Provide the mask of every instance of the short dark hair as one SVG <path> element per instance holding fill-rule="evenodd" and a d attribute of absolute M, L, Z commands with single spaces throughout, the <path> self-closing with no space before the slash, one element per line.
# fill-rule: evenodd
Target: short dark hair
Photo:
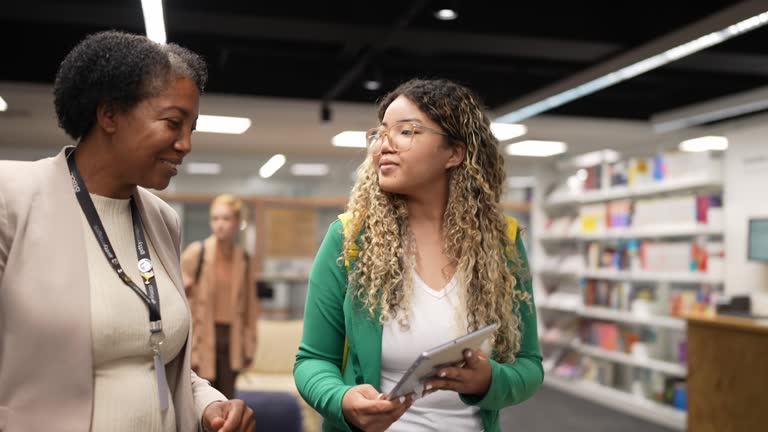
<path fill-rule="evenodd" d="M 202 94 L 207 78 L 207 65 L 200 55 L 176 44 L 159 44 L 142 35 L 110 30 L 89 35 L 75 46 L 60 64 L 54 84 L 54 103 L 60 127 L 75 140 L 79 140 L 90 131 L 96 121 L 96 109 L 100 103 L 111 103 L 118 109 L 129 110 L 145 99 L 161 92 L 173 77 L 183 76 L 193 80 Z"/>

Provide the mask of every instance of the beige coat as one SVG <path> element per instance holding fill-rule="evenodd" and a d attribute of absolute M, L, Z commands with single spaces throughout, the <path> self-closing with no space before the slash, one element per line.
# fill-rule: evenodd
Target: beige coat
<path fill-rule="evenodd" d="M 34 162 L 0 161 L 0 432 L 17 432 L 53 430 L 64 432 L 81 432 L 90 430 L 93 391 L 93 367 L 91 334 L 89 277 L 85 273 L 87 264 L 85 235 L 81 220 L 81 211 L 73 191 L 63 150 L 58 156 Z M 163 265 L 181 294 L 183 289 L 179 260 L 179 217 L 166 203 L 142 188 L 137 188 L 136 197 L 143 223 Z M 185 348 L 174 361 L 181 363 L 173 400 L 178 431 L 195 432 L 204 408 L 212 401 L 227 399 L 190 370 L 191 330 Z"/>
<path fill-rule="evenodd" d="M 201 377 L 211 380 L 215 380 L 216 360 L 215 350 L 216 344 L 214 314 L 215 278 L 214 265 L 216 258 L 216 239 L 212 236 L 205 240 L 205 251 L 199 282 L 195 287 L 193 283 L 201 251 L 201 242 L 195 242 L 189 245 L 182 254 L 182 269 L 185 282 L 188 289 L 187 296 L 191 306 L 195 336 L 192 348 L 192 364 Z M 255 286 L 253 273 L 247 264 L 242 247 L 236 246 L 233 257 L 232 280 L 232 287 L 231 291 L 233 303 L 237 309 L 232 321 L 230 333 L 230 367 L 234 370 L 242 369 L 251 362 L 255 351 L 256 339 L 256 328 L 259 311 L 259 305 Z"/>

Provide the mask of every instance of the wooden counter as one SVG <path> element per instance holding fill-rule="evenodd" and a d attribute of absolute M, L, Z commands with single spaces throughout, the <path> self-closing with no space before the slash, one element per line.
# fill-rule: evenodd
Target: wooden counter
<path fill-rule="evenodd" d="M 687 317 L 688 378 L 687 382 L 688 402 L 688 432 L 755 432 L 768 430 L 768 322 L 758 320 L 720 315 L 713 317 Z"/>

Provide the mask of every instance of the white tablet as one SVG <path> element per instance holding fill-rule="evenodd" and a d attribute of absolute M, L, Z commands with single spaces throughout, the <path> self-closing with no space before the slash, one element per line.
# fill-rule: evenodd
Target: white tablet
<path fill-rule="evenodd" d="M 428 350 L 419 355 L 408 370 L 387 396 L 387 399 L 392 399 L 409 394 L 421 389 L 422 383 L 427 380 L 436 376 L 438 370 L 443 367 L 463 365 L 464 361 L 463 352 L 467 349 L 479 349 L 483 341 L 487 339 L 499 325 L 494 323 L 463 336 L 457 338 Z"/>

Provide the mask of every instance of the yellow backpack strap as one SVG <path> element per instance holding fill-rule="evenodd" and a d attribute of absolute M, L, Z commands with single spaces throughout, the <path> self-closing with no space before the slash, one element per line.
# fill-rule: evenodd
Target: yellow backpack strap
<path fill-rule="evenodd" d="M 505 217 L 507 224 L 506 234 L 511 243 L 515 243 L 516 239 L 518 224 L 517 220 L 514 217 L 505 215 Z"/>
<path fill-rule="evenodd" d="M 349 222 L 351 218 L 351 213 L 344 213 L 337 216 L 342 224 L 344 239 L 349 238 L 355 234 L 348 231 L 351 229 Z M 345 253 L 344 261 L 346 269 L 349 270 L 351 260 L 357 257 L 359 253 L 359 249 L 357 245 L 353 243 L 350 247 Z"/>
<path fill-rule="evenodd" d="M 351 218 L 351 213 L 347 213 L 339 214 L 338 218 L 341 222 L 345 240 L 350 233 L 347 232 L 349 227 L 348 223 Z M 357 257 L 359 250 L 355 244 L 351 249 L 351 250 L 345 253 L 344 261 L 347 272 L 350 266 L 350 260 Z M 348 343 L 348 338 L 345 336 L 343 355 L 341 370 L 342 376 L 345 370 L 348 357 L 349 346 Z"/>

